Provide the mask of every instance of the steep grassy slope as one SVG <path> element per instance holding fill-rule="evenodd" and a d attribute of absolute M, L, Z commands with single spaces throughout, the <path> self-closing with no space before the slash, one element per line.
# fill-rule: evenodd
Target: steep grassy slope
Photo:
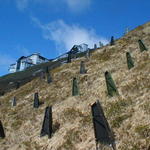
<path fill-rule="evenodd" d="M 19 87 L 20 86 L 24 85 L 32 80 L 36 77 L 38 77 L 42 74 L 40 73 L 45 71 L 48 66 L 50 70 L 51 70 L 60 66 L 61 66 L 61 64 L 67 61 L 67 57 L 61 57 L 63 58 L 57 57 L 55 60 L 40 64 L 30 67 L 25 70 L 13 73 L 8 74 L 4 76 L 0 77 L 0 96 L 4 95 L 6 92 L 10 92 L 10 91 L 15 89 L 16 88 L 18 83 L 19 83 Z M 85 53 L 87 52 L 79 52 L 81 53 L 77 53 L 72 57 L 79 58 L 85 56 Z M 95 51 L 94 49 L 90 49 L 91 52 Z"/>
<path fill-rule="evenodd" d="M 20 87 L 21 86 L 27 83 L 32 80 L 36 77 L 40 76 L 40 74 L 41 72 L 46 70 L 46 67 L 49 67 L 51 69 L 55 68 L 59 66 L 60 66 L 61 63 L 58 61 L 56 62 L 48 62 L 37 65 L 31 67 L 26 69 L 27 70 L 17 72 L 15 73 L 8 74 L 4 76 L 0 77 L 0 95 L 3 95 L 3 93 L 9 92 L 14 89 L 16 88 L 16 83 L 19 83 Z"/>
<path fill-rule="evenodd" d="M 107 46 L 97 50 L 92 55 L 89 61 L 84 58 L 77 59 L 70 64 L 65 64 L 60 67 L 52 70 L 53 82 L 49 85 L 44 81 L 38 78 L 28 83 L 19 89 L 11 92 L 0 98 L 0 120 L 2 121 L 5 128 L 6 138 L 2 140 L 0 138 L 0 150 L 95 150 L 95 145 L 94 132 L 91 114 L 91 105 L 98 99 L 100 100 L 109 123 L 114 132 L 116 141 L 117 149 L 120 150 L 150 150 L 150 67 L 150 22 L 144 25 L 139 27 L 132 31 L 127 35 L 117 41 L 115 46 Z M 45 107 L 52 104 L 53 108 L 53 121 L 55 131 L 52 138 L 48 139 L 46 136 L 41 138 L 39 137 L 44 115 Z M 104 73 L 106 70 L 110 71 L 119 91 L 119 96 L 111 98 L 107 95 Z M 80 90 L 80 96 L 72 97 L 71 95 L 72 77 L 77 77 L 79 82 Z M 45 103 L 38 109 L 33 109 L 33 94 L 38 91 L 41 99 L 40 100 Z M 126 52 L 130 51 L 135 62 L 135 68 L 128 70 L 126 62 Z M 79 68 L 81 60 L 86 61 L 86 67 L 88 70 L 86 75 L 79 75 Z M 149 50 L 141 53 L 137 41 L 138 39 L 142 39 Z M 12 108 L 11 105 L 10 100 L 13 96 L 17 96 L 17 106 Z M 106 147 L 106 150 L 111 148 Z"/>

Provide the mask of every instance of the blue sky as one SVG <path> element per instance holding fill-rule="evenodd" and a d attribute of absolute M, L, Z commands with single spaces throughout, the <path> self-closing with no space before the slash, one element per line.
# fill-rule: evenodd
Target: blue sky
<path fill-rule="evenodd" d="M 139 25 L 143 24 L 149 21 L 150 15 L 150 0 L 0 0 L 0 76 L 8 73 L 8 68 L 10 64 L 15 62 L 17 58 L 24 55 L 26 56 L 32 53 L 36 52 L 40 52 L 42 56 L 44 56 L 50 59 L 55 57 L 67 51 L 75 44 L 87 43 L 89 47 L 93 47 L 94 43 L 98 43 L 100 41 L 107 43 L 112 35 L 117 38 L 121 37 L 124 33 L 126 28 L 133 29 Z"/>

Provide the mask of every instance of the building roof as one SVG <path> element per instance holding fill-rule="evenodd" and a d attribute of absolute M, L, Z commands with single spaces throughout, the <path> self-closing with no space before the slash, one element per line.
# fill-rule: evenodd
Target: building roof
<path fill-rule="evenodd" d="M 50 60 L 42 56 L 40 56 L 40 53 L 34 53 L 28 56 L 22 56 L 16 61 L 19 61 L 23 59 L 28 58 L 34 55 L 38 55 L 40 59 L 47 60 L 49 61 Z M 9 66 L 17 65 L 15 64 L 16 63 L 12 64 Z"/>
<path fill-rule="evenodd" d="M 34 53 L 26 57 L 30 57 L 34 55 L 38 55 L 41 59 L 46 60 L 50 60 L 40 55 L 40 53 Z"/>
<path fill-rule="evenodd" d="M 28 58 L 34 55 L 38 55 L 40 59 L 47 60 L 48 60 L 48 59 L 40 55 L 40 53 L 34 53 L 30 55 L 25 57 L 26 56 L 22 56 L 17 60 L 19 60 L 23 59 Z"/>
<path fill-rule="evenodd" d="M 19 61 L 22 59 L 27 58 L 25 56 L 21 56 L 18 60 Z"/>

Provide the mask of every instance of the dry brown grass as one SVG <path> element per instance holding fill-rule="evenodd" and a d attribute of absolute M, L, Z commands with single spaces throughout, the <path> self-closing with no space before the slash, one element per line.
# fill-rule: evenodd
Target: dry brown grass
<path fill-rule="evenodd" d="M 132 31 L 127 35 L 117 41 L 115 46 L 106 46 L 94 52 L 88 61 L 84 58 L 78 59 L 69 64 L 65 64 L 51 71 L 52 74 L 53 82 L 48 84 L 43 80 L 37 78 L 18 89 L 6 94 L 0 98 L 1 105 L 0 106 L 0 119 L 4 124 L 6 135 L 6 139 L 0 141 L 0 150 L 95 150 L 94 132 L 91 113 L 91 106 L 98 98 L 104 108 L 104 112 L 115 135 L 117 150 L 148 150 L 150 147 L 150 134 L 149 136 L 150 128 L 150 107 L 149 103 L 150 97 L 150 51 L 149 34 L 150 22 Z M 53 113 L 54 131 L 53 136 L 50 140 L 46 137 L 39 138 L 46 105 L 53 105 Z M 118 89 L 120 95 L 110 98 L 107 94 L 107 90 L 104 75 L 105 70 L 110 71 Z M 79 82 L 80 94 L 79 96 L 71 97 L 72 77 L 77 77 Z M 126 58 L 125 54 L 128 50 L 131 52 L 135 62 L 135 67 L 130 70 L 127 69 Z M 39 92 L 39 97 L 41 102 L 45 103 L 37 109 L 33 109 L 33 96 L 35 92 Z M 149 49 L 149 51 L 141 53 L 140 52 L 137 42 L 138 38 L 142 38 Z M 80 62 L 85 60 L 86 64 L 87 74 L 83 75 L 79 75 Z M 12 108 L 10 101 L 15 95 L 17 99 L 17 106 Z M 109 147 L 105 147 L 102 149 L 110 149 Z"/>

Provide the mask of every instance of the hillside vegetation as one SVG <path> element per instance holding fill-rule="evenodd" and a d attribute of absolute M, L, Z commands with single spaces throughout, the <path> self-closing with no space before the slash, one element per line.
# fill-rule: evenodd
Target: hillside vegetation
<path fill-rule="evenodd" d="M 65 64 L 51 71 L 53 82 L 48 84 L 43 80 L 39 78 L 36 78 L 18 89 L 5 94 L 6 95 L 0 97 L 0 119 L 3 123 L 4 128 L 6 135 L 6 139 L 0 139 L 0 150 L 95 150 L 95 139 L 91 113 L 91 106 L 96 100 L 100 100 L 106 117 L 115 135 L 117 150 L 150 150 L 150 23 L 140 26 L 115 42 L 117 43 L 113 46 L 108 45 L 93 52 L 89 60 L 84 57 L 75 60 L 69 64 Z M 42 125 L 45 109 L 47 105 L 52 105 L 53 113 L 53 125 L 54 132 L 52 138 L 49 140 L 47 136 L 40 138 L 40 133 Z M 105 79 L 104 75 L 105 71 L 110 71 L 118 89 L 119 95 L 120 96 L 108 97 Z M 72 80 L 75 76 L 78 80 L 80 91 L 80 96 L 72 96 Z M 39 92 L 40 101 L 45 103 L 37 109 L 33 109 L 33 96 L 35 92 Z M 135 67 L 130 70 L 127 69 L 126 52 L 130 52 L 134 60 Z M 80 62 L 85 61 L 87 72 L 88 73 L 83 75 L 79 74 Z M 138 41 L 140 38 L 148 49 L 148 51 L 140 52 Z M 17 99 L 17 106 L 12 108 L 10 99 L 11 100 L 15 95 Z M 108 147 L 104 147 L 104 149 L 112 149 Z"/>

